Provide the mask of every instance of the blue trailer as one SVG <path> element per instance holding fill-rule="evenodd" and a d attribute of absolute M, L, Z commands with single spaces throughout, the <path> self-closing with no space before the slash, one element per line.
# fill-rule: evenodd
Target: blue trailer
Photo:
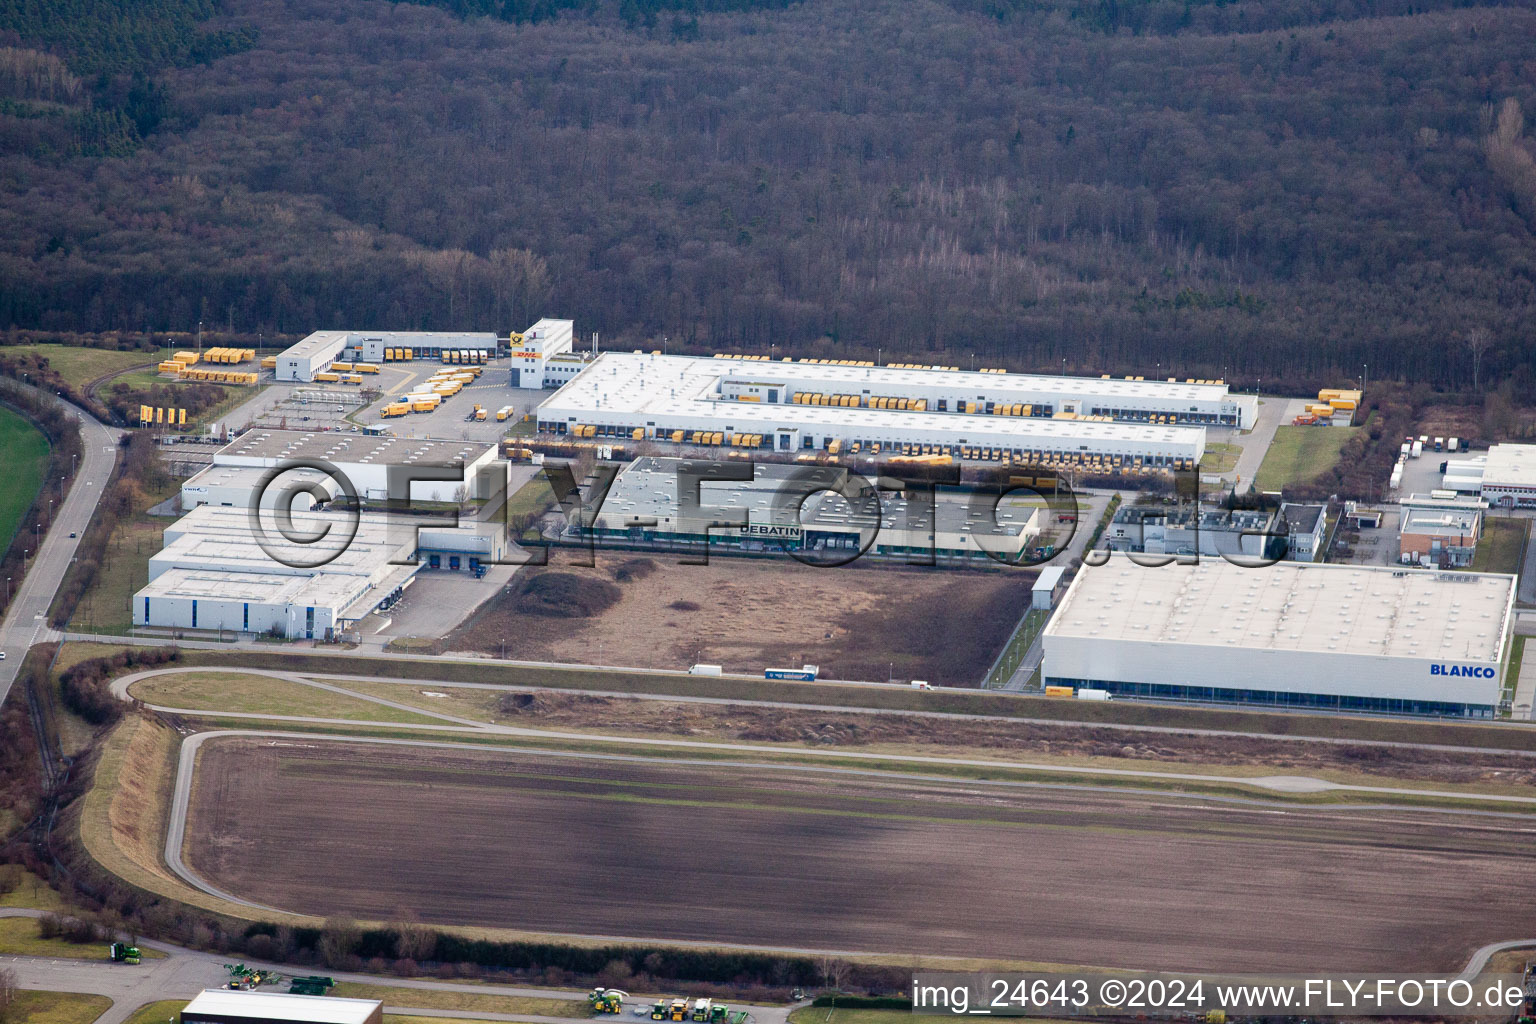
<path fill-rule="evenodd" d="M 771 668 L 765 670 L 765 679 L 771 679 L 805 681 L 815 681 L 819 673 L 819 667 L 815 665 L 804 665 L 801 669 Z"/>

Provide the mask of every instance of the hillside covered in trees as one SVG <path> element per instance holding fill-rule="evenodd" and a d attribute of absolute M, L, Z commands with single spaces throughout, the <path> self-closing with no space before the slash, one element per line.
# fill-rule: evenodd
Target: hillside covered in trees
<path fill-rule="evenodd" d="M 1528 3 L 1448 3 L 1434 0 L 507 0 L 0 0 L 0 327 L 185 330 L 198 322 L 296 334 L 324 326 L 510 329 L 543 314 L 571 316 L 610 346 L 772 350 L 780 354 L 929 357 L 959 364 L 1230 377 L 1295 387 L 1369 372 L 1463 391 L 1499 384 L 1536 395 L 1536 148 L 1523 120 L 1536 114 L 1536 10 Z"/>

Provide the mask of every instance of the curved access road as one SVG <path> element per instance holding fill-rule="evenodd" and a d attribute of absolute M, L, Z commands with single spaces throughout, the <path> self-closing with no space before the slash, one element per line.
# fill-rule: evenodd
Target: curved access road
<path fill-rule="evenodd" d="M 192 717 L 261 720 L 334 726 L 339 725 L 423 731 L 469 732 L 522 739 L 552 739 L 586 743 L 613 744 L 627 748 L 717 751 L 770 757 L 787 755 L 921 766 L 980 768 L 1146 781 L 1243 786 L 1282 794 L 1351 793 L 1485 802 L 1508 805 L 1512 811 L 1524 808 L 1536 809 L 1536 796 L 1473 793 L 1464 791 L 1340 783 L 1316 777 L 1291 775 L 1242 776 L 1068 765 L 1039 762 L 884 753 L 810 747 L 791 747 L 718 740 L 694 740 L 659 737 L 615 736 L 494 724 L 390 700 L 290 672 L 236 670 L 243 674 L 271 677 L 440 721 L 444 724 L 407 723 L 174 707 L 140 702 L 156 712 Z M 120 699 L 133 700 L 128 691 L 134 683 L 151 676 L 188 672 L 187 668 L 171 667 L 143 671 L 118 678 L 110 688 Z M 435 745 L 428 741 L 378 739 L 370 737 L 336 737 L 369 742 Z M 778 766 L 807 770 L 865 774 L 861 769 L 783 765 Z M 413 685 L 448 687 L 455 685 L 421 679 Z M 1200 794 L 1198 799 L 1229 799 Z M 1399 809 L 1412 809 L 1412 805 L 1392 805 Z M 183 766 L 190 777 L 190 764 L 184 760 Z M 182 744 L 184 749 L 195 740 L 195 736 Z M 725 764 L 712 758 L 708 763 Z M 1020 782 L 1015 785 L 1044 785 Z"/>
<path fill-rule="evenodd" d="M 0 664 L 0 704 L 4 703 L 27 651 L 35 644 L 52 639 L 55 635 L 47 623 L 47 613 L 78 548 L 79 538 L 90 524 L 117 459 L 122 431 L 101 423 L 88 413 L 55 398 L 78 423 L 82 444 L 82 462 L 61 508 L 42 541 L 40 550 L 34 552 L 26 575 L 17 584 L 16 594 L 0 626 L 0 650 L 8 655 Z M 56 481 L 45 481 L 43 498 L 47 498 L 47 486 L 56 486 Z"/>
<path fill-rule="evenodd" d="M 1167 726 L 900 708 L 883 708 L 712 696 L 561 687 L 557 681 L 539 685 L 487 683 L 421 679 L 389 675 L 354 675 L 323 671 L 316 673 L 327 678 L 363 680 L 380 683 L 521 692 L 548 690 L 615 698 L 801 710 L 835 713 L 903 716 L 962 721 L 980 721 L 1077 729 L 1101 729 L 1134 734 L 1156 734 L 1235 738 L 1455 753 L 1475 753 L 1536 759 L 1536 750 L 1289 734 L 1276 734 L 1182 726 Z M 465 659 L 390 653 L 390 661 L 469 664 L 570 671 L 679 677 L 677 671 L 566 663 L 484 659 Z M 168 646 L 225 651 L 254 650 L 272 654 L 271 645 L 240 644 L 71 633 L 62 634 L 67 641 Z M 282 653 L 295 659 L 336 655 L 377 659 L 376 653 L 357 650 L 309 650 L 297 648 Z M 821 680 L 817 684 L 871 688 L 891 688 L 907 692 L 909 687 L 893 683 Z M 258 669 L 248 670 L 206 665 L 208 671 L 251 671 L 280 675 L 284 673 Z M 973 688 L 934 687 L 935 691 L 977 694 Z M 727 678 L 760 681 L 759 677 L 727 674 Z M 187 671 L 186 667 L 165 671 Z"/>

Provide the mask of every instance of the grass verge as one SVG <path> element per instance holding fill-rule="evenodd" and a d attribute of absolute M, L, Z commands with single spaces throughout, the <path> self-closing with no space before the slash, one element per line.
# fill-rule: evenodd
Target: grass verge
<path fill-rule="evenodd" d="M 39 935 L 40 922 L 33 918 L 0 918 L 0 953 L 23 956 L 99 961 L 104 960 L 105 942 L 73 943 L 57 938 L 44 938 Z M 163 959 L 167 954 L 153 949 L 141 949 L 145 959 Z"/>
<path fill-rule="evenodd" d="M 112 1000 L 106 996 L 75 993 L 24 990 L 19 992 L 7 1018 L 32 1024 L 91 1024 L 112 1006 Z"/>
<path fill-rule="evenodd" d="M 0 406 L 0 467 L 9 483 L 0 493 L 0 552 L 5 551 L 41 487 L 43 474 L 48 461 L 49 445 L 46 436 L 24 417 L 8 408 Z"/>
<path fill-rule="evenodd" d="M 377 999 L 390 1005 L 424 1009 L 563 1017 L 590 1019 L 591 1011 L 585 1000 L 567 1000 L 474 993 L 454 990 L 425 989 L 354 982 L 341 982 L 328 993 L 335 997 Z"/>
<path fill-rule="evenodd" d="M 158 361 L 157 353 L 134 350 L 124 351 L 109 349 L 53 344 L 35 344 L 25 348 L 46 358 L 50 367 L 78 390 L 91 381 L 100 377 Z"/>
<path fill-rule="evenodd" d="M 1478 543 L 1471 567 L 1472 571 L 1519 574 L 1530 520 L 1491 516 L 1484 518 L 1484 532 Z"/>
<path fill-rule="evenodd" d="M 138 1008 L 125 1020 L 123 1024 L 175 1024 L 179 1019 L 179 1013 L 188 1004 L 188 1000 L 164 1000 L 147 1004 Z"/>
<path fill-rule="evenodd" d="M 1536 731 L 1469 723 L 1141 704 L 1129 701 L 1081 702 L 972 690 L 915 691 L 905 686 L 856 686 L 731 677 L 690 676 L 685 673 L 634 673 L 617 670 L 524 666 L 445 658 L 373 658 L 339 655 L 286 646 L 278 651 L 183 650 L 183 665 L 296 671 L 311 675 L 366 675 L 434 682 L 474 682 L 559 690 L 596 691 L 808 703 L 830 708 L 884 708 L 946 714 L 982 714 L 1032 720 L 1149 725 L 1175 728 L 1224 730 L 1266 735 L 1445 744 L 1478 748 L 1536 750 Z"/>
<path fill-rule="evenodd" d="M 44 879 L 28 871 L 19 871 L 14 889 L 0 895 L 0 908 L 24 908 L 64 913 L 69 913 L 72 909 Z"/>
<path fill-rule="evenodd" d="M 349 719 L 353 720 L 430 724 L 431 718 L 275 677 L 242 672 L 195 671 L 160 674 L 135 682 L 128 692 L 133 696 L 148 703 L 174 708 Z"/>

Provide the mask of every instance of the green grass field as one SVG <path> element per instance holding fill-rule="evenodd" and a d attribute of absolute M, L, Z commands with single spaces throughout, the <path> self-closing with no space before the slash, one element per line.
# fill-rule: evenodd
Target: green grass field
<path fill-rule="evenodd" d="M 341 982 L 327 994 L 337 997 L 377 999 L 392 1005 L 417 1009 L 504 1014 L 521 1014 L 589 1019 L 592 1015 L 586 1000 L 568 1000 L 473 993 L 458 991 L 408 988 L 352 982 Z"/>
<path fill-rule="evenodd" d="M 177 708 L 336 718 L 363 721 L 383 721 L 430 725 L 434 719 L 278 678 L 232 672 L 188 671 L 150 677 L 131 685 L 130 694 L 148 703 Z"/>
<path fill-rule="evenodd" d="M 25 348 L 47 358 L 50 366 L 74 387 L 78 388 L 100 376 L 158 360 L 156 353 L 137 351 L 124 351 L 52 344 L 38 344 Z"/>
<path fill-rule="evenodd" d="M 1259 491 L 1280 491 L 1287 486 L 1305 483 L 1333 467 L 1338 461 L 1341 448 L 1364 427 L 1320 427 L 1283 425 L 1277 428 L 1274 439 L 1264 458 L 1256 476 L 1255 485 Z"/>
<path fill-rule="evenodd" d="M 179 1019 L 179 1013 L 187 1004 L 187 1000 L 164 1000 L 141 1006 L 125 1020 L 124 1024 L 175 1024 Z"/>
<path fill-rule="evenodd" d="M 506 515 L 510 517 L 523 514 L 541 515 L 556 505 L 556 498 L 546 475 L 541 471 L 508 498 Z"/>
<path fill-rule="evenodd" d="M 139 514 L 119 521 L 107 543 L 102 566 L 81 598 L 70 621 L 71 628 L 90 632 L 129 633 L 131 620 L 130 601 L 132 594 L 147 583 L 148 559 L 162 547 L 164 529 L 172 521 Z"/>
<path fill-rule="evenodd" d="M 30 990 L 19 992 L 16 1001 L 11 1007 L 6 1019 L 29 1024 L 90 1024 L 112 1007 L 112 1000 L 107 996 Z"/>
<path fill-rule="evenodd" d="M 1220 442 L 1208 443 L 1200 464 L 1200 472 L 1215 474 L 1230 472 L 1236 465 L 1242 450 L 1241 446 Z"/>
<path fill-rule="evenodd" d="M 1529 520 L 1498 517 L 1485 515 L 1483 535 L 1479 541 L 1471 568 L 1475 571 L 1503 573 L 1519 573 Z"/>
<path fill-rule="evenodd" d="M 105 960 L 106 944 L 97 942 L 78 944 L 55 938 L 46 939 L 39 936 L 39 920 L 32 918 L 18 917 L 14 918 L 0 918 L 0 953 L 15 955 L 85 960 Z M 164 959 L 165 954 L 154 950 L 143 949 L 144 959 Z"/>
<path fill-rule="evenodd" d="M 0 469 L 11 483 L 0 492 L 0 552 L 8 546 L 29 506 L 38 493 L 47 464 L 49 447 L 46 437 L 23 417 L 7 408 L 0 407 Z"/>

